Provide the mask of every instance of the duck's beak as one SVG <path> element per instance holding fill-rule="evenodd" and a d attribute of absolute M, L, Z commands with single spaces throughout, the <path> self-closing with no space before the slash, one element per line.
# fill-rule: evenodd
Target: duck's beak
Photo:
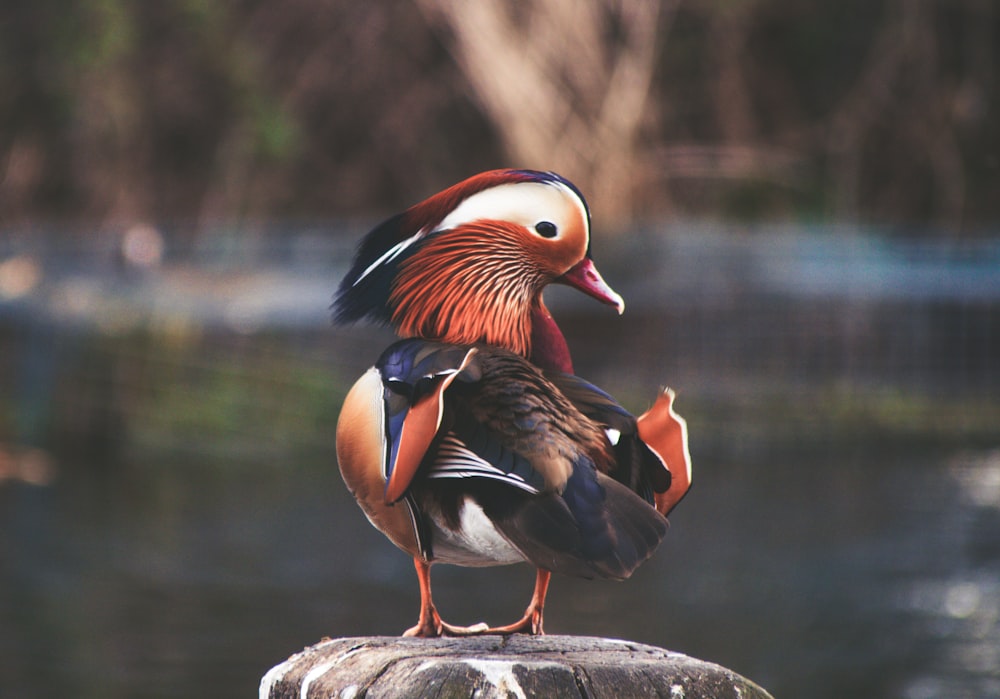
<path fill-rule="evenodd" d="M 613 306 L 617 309 L 619 315 L 623 313 L 625 305 L 623 298 L 606 283 L 592 261 L 588 256 L 555 281 L 575 288 L 605 304 Z"/>

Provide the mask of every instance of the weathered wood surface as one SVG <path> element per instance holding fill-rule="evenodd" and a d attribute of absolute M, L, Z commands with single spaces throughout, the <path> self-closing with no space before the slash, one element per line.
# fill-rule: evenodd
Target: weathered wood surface
<path fill-rule="evenodd" d="M 541 697 L 598 699 L 608 697 L 656 697 L 666 699 L 771 699 L 769 694 L 754 683 L 721 666 L 648 645 L 610 639 L 569 636 L 532 636 L 515 635 L 464 638 L 418 639 L 390 637 L 363 637 L 326 640 L 306 649 L 271 669 L 260 682 L 260 699 L 361 699 L 415 697 L 473 697 L 480 699 L 499 697 Z"/>

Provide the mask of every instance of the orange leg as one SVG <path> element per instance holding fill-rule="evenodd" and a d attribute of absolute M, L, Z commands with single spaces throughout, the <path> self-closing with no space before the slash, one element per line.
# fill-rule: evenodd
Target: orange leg
<path fill-rule="evenodd" d="M 420 558 L 414 557 L 414 563 L 421 592 L 421 607 L 418 623 L 404 632 L 403 636 L 428 637 L 523 633 L 533 635 L 544 635 L 543 624 L 543 613 L 546 595 L 551 576 L 550 570 L 537 569 L 535 586 L 532 598 L 522 618 L 513 624 L 500 627 L 488 627 L 484 622 L 466 627 L 456 626 L 443 622 L 433 603 L 430 580 L 430 564 Z"/>
<path fill-rule="evenodd" d="M 430 575 L 430 564 L 422 559 L 415 556 L 414 563 L 419 583 L 421 598 L 421 607 L 417 625 L 405 631 L 403 636 L 429 637 L 452 636 L 465 636 L 485 633 L 488 628 L 486 624 L 482 623 L 467 627 L 454 626 L 443 622 L 433 603 L 431 590 Z"/>
<path fill-rule="evenodd" d="M 482 633 L 497 634 L 503 634 L 524 633 L 534 635 L 544 635 L 543 624 L 543 613 L 546 595 L 551 575 L 550 571 L 539 568 L 536 574 L 536 581 L 533 595 L 530 603 L 523 616 L 519 621 L 506 626 L 487 629 Z"/>

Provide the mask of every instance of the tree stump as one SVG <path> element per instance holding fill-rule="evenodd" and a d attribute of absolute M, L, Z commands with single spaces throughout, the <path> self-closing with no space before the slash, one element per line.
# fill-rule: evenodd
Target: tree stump
<path fill-rule="evenodd" d="M 268 671 L 260 683 L 260 699 L 340 699 L 422 697 L 528 698 L 539 697 L 596 699 L 606 697 L 657 697 L 667 699 L 771 699 L 770 695 L 757 685 L 724 667 L 652 646 L 624 641 L 590 637 L 513 635 L 460 638 L 420 639 L 389 637 L 363 637 L 326 640 L 309 647 Z"/>

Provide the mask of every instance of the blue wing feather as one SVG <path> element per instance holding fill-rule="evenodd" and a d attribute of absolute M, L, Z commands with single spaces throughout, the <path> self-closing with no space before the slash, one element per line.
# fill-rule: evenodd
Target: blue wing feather
<path fill-rule="evenodd" d="M 392 473 L 396 460 L 404 423 L 410 407 L 432 389 L 436 379 L 459 370 L 470 348 L 408 338 L 394 344 L 385 351 L 376 364 L 383 381 L 387 453 L 383 466 L 383 475 L 387 481 Z M 529 460 L 506 446 L 499 437 L 466 414 L 451 416 L 449 430 L 439 438 L 425 474 L 426 478 L 490 478 L 532 493 L 540 492 L 544 485 L 544 479 L 531 465 Z M 479 367 L 473 361 L 464 368 L 457 379 L 460 383 L 473 383 L 481 378 Z M 533 429 L 533 427 L 519 425 L 518 429 Z"/>

